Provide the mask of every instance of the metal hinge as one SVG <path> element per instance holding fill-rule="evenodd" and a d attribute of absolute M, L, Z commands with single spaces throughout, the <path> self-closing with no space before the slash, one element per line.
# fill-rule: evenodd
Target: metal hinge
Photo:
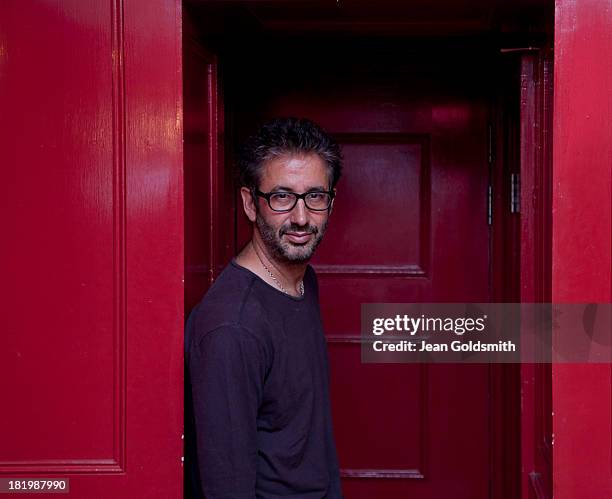
<path fill-rule="evenodd" d="M 493 163 L 494 155 L 493 146 L 494 148 L 494 132 L 493 125 L 489 123 L 488 130 L 488 163 L 491 164 Z"/>
<path fill-rule="evenodd" d="M 491 169 L 494 159 L 494 133 L 493 124 L 489 122 L 488 126 L 487 149 L 488 147 L 487 155 L 487 159 Z M 487 222 L 490 227 L 492 225 L 493 209 L 493 188 L 491 184 L 489 184 L 487 190 Z"/>
<path fill-rule="evenodd" d="M 510 190 L 510 213 L 520 213 L 520 173 L 512 173 L 510 181 L 511 181 Z"/>
<path fill-rule="evenodd" d="M 493 190 L 491 185 L 488 185 L 487 204 L 487 221 L 488 225 L 492 225 L 492 221 L 493 201 Z"/>

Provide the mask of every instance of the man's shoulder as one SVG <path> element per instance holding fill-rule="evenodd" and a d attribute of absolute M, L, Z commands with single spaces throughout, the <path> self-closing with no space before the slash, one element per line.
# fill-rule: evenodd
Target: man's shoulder
<path fill-rule="evenodd" d="M 194 308 L 189 317 L 186 328 L 186 348 L 192 341 L 197 341 L 209 333 L 222 327 L 228 327 L 244 330 L 253 333 L 259 329 L 255 319 L 262 317 L 263 308 L 257 297 L 253 292 L 255 278 L 247 273 L 242 271 L 232 261 L 224 269 L 200 301 Z"/>
<path fill-rule="evenodd" d="M 254 279 L 246 273 L 241 272 L 231 261 L 222 271 L 202 298 L 200 302 L 200 307 L 210 312 L 217 311 L 222 312 L 226 310 L 234 312 L 236 308 L 241 306 L 248 295 L 254 283 Z"/>

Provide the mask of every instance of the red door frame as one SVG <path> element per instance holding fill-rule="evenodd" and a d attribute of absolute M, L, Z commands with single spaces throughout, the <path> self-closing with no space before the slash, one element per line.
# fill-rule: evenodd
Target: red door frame
<path fill-rule="evenodd" d="M 210 254 L 206 258 L 206 263 L 194 266 L 189 263 L 186 267 L 186 275 L 188 283 L 187 306 L 194 303 L 208 287 L 232 255 L 224 241 L 232 241 L 234 246 L 238 240 L 231 230 L 223 235 L 219 231 L 222 221 L 228 223 L 229 215 L 222 220 L 214 216 L 215 212 L 231 213 L 235 188 L 227 174 L 222 161 L 212 159 L 219 156 L 220 135 L 224 135 L 227 141 L 232 129 L 224 130 L 222 125 L 224 120 L 220 96 L 221 84 L 218 79 L 218 58 L 197 41 L 197 32 L 188 15 L 185 18 L 184 33 L 186 45 L 196 43 L 204 64 L 208 65 L 208 81 L 202 88 L 208 103 L 206 118 L 210 151 L 206 159 L 200 158 L 201 167 L 205 167 L 206 173 L 200 178 L 205 182 L 209 200 L 216 199 L 215 207 L 211 207 L 202 226 L 209 227 L 208 234 Z M 491 495 L 497 499 L 506 498 L 516 498 L 520 487 L 518 480 L 520 473 L 520 446 L 516 437 L 520 424 L 520 414 L 519 371 L 518 366 L 492 365 L 489 372 L 492 390 L 490 432 L 492 444 L 491 453 Z M 506 164 L 510 162 L 500 147 L 498 152 L 492 152 L 491 162 L 493 166 L 491 180 L 495 194 L 494 204 L 495 222 L 493 228 L 493 301 L 516 301 L 518 267 L 520 263 L 513 253 L 518 252 L 518 227 L 508 212 L 508 192 Z M 502 102 L 493 113 L 497 115 L 495 128 L 503 129 L 518 126 L 518 119 L 510 124 L 501 124 L 501 118 L 507 110 Z M 502 246 L 515 237 L 517 246 L 507 251 Z M 535 148 L 541 147 L 541 141 L 531 140 L 530 144 Z M 534 113 L 541 100 L 531 102 Z M 194 211 L 203 211 L 194 205 L 185 208 Z M 527 115 L 521 114 L 522 122 L 526 123 Z M 239 225 L 233 220 L 227 225 Z M 514 259 L 512 265 L 508 265 L 508 259 Z M 495 161 L 494 156 L 499 156 L 501 161 Z M 500 134 L 497 143 L 502 143 Z M 185 107 L 186 115 L 191 111 Z M 514 291 L 509 293 L 511 287 Z"/>
<path fill-rule="evenodd" d="M 608 0 L 557 0 L 555 26 L 554 144 L 553 197 L 552 297 L 555 302 L 593 302 L 610 303 L 612 296 L 612 201 L 611 197 L 612 141 L 612 3 Z M 611 393 L 611 366 L 607 364 L 555 364 L 553 368 L 553 477 L 555 499 L 599 498 L 612 496 Z"/>
<path fill-rule="evenodd" d="M 551 241 L 552 219 L 551 213 L 552 147 L 552 104 L 553 90 L 552 55 L 548 47 L 522 55 L 520 81 L 520 192 L 520 302 L 525 303 L 548 303 L 551 298 Z M 521 498 L 552 498 L 552 473 L 551 366 L 547 364 L 520 364 L 521 382 Z"/>
<path fill-rule="evenodd" d="M 498 63 L 497 103 L 495 107 L 492 137 L 495 143 L 492 177 L 493 208 L 492 245 L 494 302 L 550 302 L 550 205 L 552 114 L 552 55 L 548 48 L 520 48 L 505 51 Z M 492 485 L 491 498 L 551 497 L 550 421 L 550 365 L 503 364 L 491 366 L 493 390 L 491 395 L 499 416 L 492 429 L 492 453 L 503 465 L 503 470 Z M 519 210 L 511 209 L 512 176 L 519 178 Z"/>

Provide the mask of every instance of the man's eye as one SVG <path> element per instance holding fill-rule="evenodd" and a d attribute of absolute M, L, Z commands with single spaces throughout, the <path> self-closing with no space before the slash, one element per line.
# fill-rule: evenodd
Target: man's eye
<path fill-rule="evenodd" d="M 287 193 L 277 193 L 273 196 L 277 199 L 280 200 L 285 200 L 289 198 L 291 196 Z"/>
<path fill-rule="evenodd" d="M 313 192 L 308 194 L 309 199 L 314 200 L 318 200 L 322 198 L 323 196 L 323 194 L 318 192 Z"/>

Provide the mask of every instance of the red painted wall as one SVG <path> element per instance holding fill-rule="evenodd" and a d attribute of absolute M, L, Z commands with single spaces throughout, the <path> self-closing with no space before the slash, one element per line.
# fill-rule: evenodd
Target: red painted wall
<path fill-rule="evenodd" d="M 612 221 L 611 217 L 612 113 L 612 2 L 608 0 L 558 0 L 556 4 L 555 37 L 555 69 L 553 181 L 553 301 L 558 302 L 610 302 L 612 297 Z M 555 499 L 595 499 L 612 496 L 612 471 L 611 414 L 612 373 L 610 365 L 566 365 L 553 365 L 553 474 Z"/>

